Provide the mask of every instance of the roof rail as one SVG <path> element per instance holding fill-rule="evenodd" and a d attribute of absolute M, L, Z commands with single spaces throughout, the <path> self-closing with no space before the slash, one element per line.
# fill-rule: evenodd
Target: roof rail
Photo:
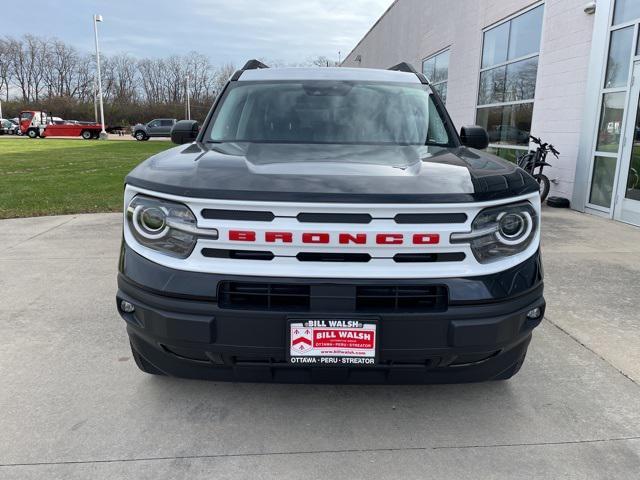
<path fill-rule="evenodd" d="M 389 68 L 388 69 L 388 70 L 393 71 L 397 71 L 411 73 L 417 74 L 418 73 L 413 67 L 413 66 L 406 62 L 402 62 L 398 64 Z"/>
<path fill-rule="evenodd" d="M 252 59 L 252 60 L 247 61 L 245 65 L 243 66 L 241 70 L 252 70 L 269 68 L 269 66 L 268 66 L 256 59 Z"/>
<path fill-rule="evenodd" d="M 234 72 L 234 73 L 230 79 L 232 81 L 237 81 L 241 76 L 244 71 L 251 70 L 264 69 L 269 68 L 268 66 L 256 59 L 253 59 L 246 62 L 244 66 L 240 69 Z"/>
<path fill-rule="evenodd" d="M 412 73 L 418 76 L 422 83 L 428 85 L 429 82 L 425 75 L 415 70 L 415 68 L 410 64 L 406 62 L 402 62 L 387 69 L 390 71 L 396 71 L 401 72 Z"/>

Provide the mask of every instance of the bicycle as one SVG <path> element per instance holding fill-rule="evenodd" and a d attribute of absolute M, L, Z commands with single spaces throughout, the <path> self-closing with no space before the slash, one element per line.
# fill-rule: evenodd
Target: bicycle
<path fill-rule="evenodd" d="M 559 158 L 559 152 L 551 145 L 547 143 L 542 143 L 541 139 L 530 135 L 530 140 L 539 146 L 535 151 L 531 151 L 519 157 L 517 161 L 518 166 L 534 177 L 539 184 L 541 201 L 545 202 L 550 190 L 550 181 L 547 176 L 543 173 L 544 167 L 550 167 L 551 165 L 545 161 L 548 153 L 552 153 L 557 158 Z M 536 169 L 539 169 L 536 174 Z"/>

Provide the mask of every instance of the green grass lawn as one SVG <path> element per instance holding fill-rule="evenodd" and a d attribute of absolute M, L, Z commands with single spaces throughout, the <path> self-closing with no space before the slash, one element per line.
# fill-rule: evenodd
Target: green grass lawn
<path fill-rule="evenodd" d="M 100 141 L 48 139 L 14 139 L 0 138 L 0 218 L 7 218 L 76 213 L 121 211 L 124 176 L 135 166 L 150 156 L 175 145 L 168 142 Z"/>

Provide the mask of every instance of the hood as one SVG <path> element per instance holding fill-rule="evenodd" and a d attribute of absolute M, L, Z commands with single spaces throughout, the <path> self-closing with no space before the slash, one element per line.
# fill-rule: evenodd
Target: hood
<path fill-rule="evenodd" d="M 420 146 L 224 143 L 211 145 L 195 143 L 190 145 L 172 148 L 148 159 L 133 170 L 126 178 L 126 183 L 147 189 L 181 196 L 256 201 L 401 203 L 462 202 L 484 201 L 521 195 L 537 191 L 539 186 L 532 177 L 513 164 L 487 153 L 461 147 L 451 148 Z"/>

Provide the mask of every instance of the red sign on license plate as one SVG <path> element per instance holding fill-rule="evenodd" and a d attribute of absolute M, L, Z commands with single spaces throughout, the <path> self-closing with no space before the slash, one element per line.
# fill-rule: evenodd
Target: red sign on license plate
<path fill-rule="evenodd" d="M 359 349 L 373 349 L 375 345 L 375 331 L 358 331 L 342 329 L 315 329 L 313 332 L 313 346 L 316 348 L 336 348 Z"/>
<path fill-rule="evenodd" d="M 295 321 L 290 324 L 290 363 L 334 365 L 375 365 L 376 349 L 376 331 L 377 325 L 373 322 L 364 322 L 357 320 L 309 320 L 305 321 Z"/>

